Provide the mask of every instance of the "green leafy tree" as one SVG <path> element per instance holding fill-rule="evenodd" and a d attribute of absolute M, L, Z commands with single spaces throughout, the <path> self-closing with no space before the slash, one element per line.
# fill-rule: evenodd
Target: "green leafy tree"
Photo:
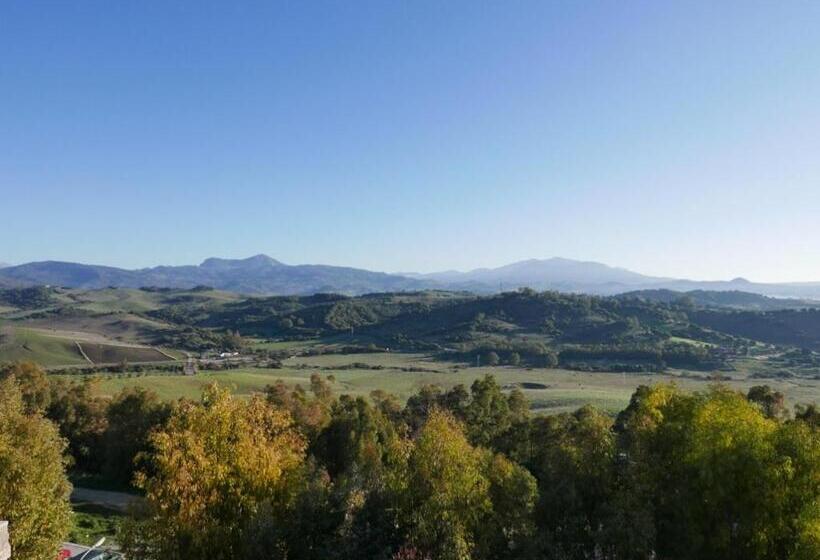
<path fill-rule="evenodd" d="M 559 358 L 557 353 L 549 351 L 544 354 L 542 358 L 544 367 L 549 368 L 556 368 L 559 364 Z"/>
<path fill-rule="evenodd" d="M 246 345 L 245 340 L 240 335 L 238 331 L 228 331 L 221 337 L 220 342 L 221 347 L 226 350 L 235 351 L 242 350 Z"/>
<path fill-rule="evenodd" d="M 398 429 L 403 423 L 403 411 L 402 406 L 396 396 L 380 389 L 378 389 L 371 392 L 369 396 L 375 407 Z"/>
<path fill-rule="evenodd" d="M 331 407 L 333 402 L 332 391 L 328 383 L 314 373 L 311 377 L 311 389 L 313 393 L 312 399 L 299 384 L 291 390 L 282 380 L 277 380 L 274 385 L 270 385 L 265 388 L 265 397 L 268 403 L 274 406 L 288 411 L 298 426 L 311 442 L 316 436 L 329 422 Z"/>
<path fill-rule="evenodd" d="M 61 435 L 68 441 L 68 450 L 74 462 L 73 468 L 86 472 L 98 473 L 102 470 L 104 461 L 103 440 L 107 425 L 106 410 L 108 401 L 94 394 L 95 379 L 86 378 L 83 382 L 67 382 L 63 380 L 52 381 L 50 403 L 47 409 L 46 416 L 57 424 Z"/>
<path fill-rule="evenodd" d="M 654 549 L 659 557 L 678 558 L 719 558 L 758 559 L 798 557 L 807 550 L 818 551 L 812 541 L 818 520 L 816 506 L 820 497 L 818 474 L 820 442 L 815 431 L 803 422 L 780 423 L 767 417 L 759 407 L 740 394 L 718 385 L 707 393 L 688 395 L 668 385 L 642 389 L 618 421 L 628 460 L 626 480 L 635 499 L 634 504 L 654 520 Z"/>
<path fill-rule="evenodd" d="M 803 422 L 815 428 L 820 428 L 820 409 L 814 404 L 802 405 L 800 404 L 795 406 L 795 419 Z"/>
<path fill-rule="evenodd" d="M 489 375 L 474 381 L 470 390 L 470 402 L 465 411 L 466 428 L 472 444 L 489 447 L 510 429 L 513 420 L 508 400 L 493 376 Z"/>
<path fill-rule="evenodd" d="M 340 547 L 339 532 L 345 518 L 344 504 L 339 500 L 329 476 L 314 464 L 308 462 L 304 475 L 295 481 L 293 500 L 283 512 L 281 504 L 268 501 L 262 503 L 251 517 L 244 532 L 243 557 L 248 558 L 323 560 L 339 558 Z"/>
<path fill-rule="evenodd" d="M 495 440 L 494 449 L 504 454 L 511 459 L 518 463 L 524 463 L 531 455 L 531 430 L 532 426 L 530 408 L 530 404 L 522 391 L 518 388 L 514 388 L 507 397 L 510 421 L 511 423 L 509 429 Z"/>
<path fill-rule="evenodd" d="M 434 410 L 441 407 L 441 399 L 442 391 L 440 386 L 430 384 L 426 384 L 421 387 L 417 393 L 409 398 L 404 409 L 404 419 L 413 434 L 420 429 L 428 419 L 430 413 Z"/>
<path fill-rule="evenodd" d="M 288 553 L 293 557 L 322 559 L 333 558 L 386 558 L 400 543 L 396 529 L 395 508 L 389 507 L 393 500 L 387 489 L 387 477 L 397 449 L 401 449 L 400 439 L 394 425 L 380 410 L 361 397 L 355 398 L 344 395 L 333 406 L 330 423 L 320 432 L 310 449 L 317 462 L 296 502 L 294 509 L 282 527 L 287 530 Z"/>
<path fill-rule="evenodd" d="M 542 539 L 542 547 L 558 557 L 582 557 L 594 550 L 602 538 L 600 532 L 606 516 L 605 507 L 610 499 L 614 481 L 613 460 L 615 453 L 615 438 L 612 429 L 612 420 L 605 414 L 591 406 L 584 406 L 579 411 L 534 419 L 531 429 L 532 455 L 527 462 L 538 480 L 540 498 L 536 513 L 536 519 Z"/>
<path fill-rule="evenodd" d="M 480 557 L 496 560 L 529 557 L 535 554 L 534 539 L 536 531 L 533 515 L 538 496 L 537 482 L 529 471 L 500 454 L 486 454 L 485 472 L 490 483 L 489 494 L 492 505 L 492 511 L 489 517 L 484 523 L 479 542 Z"/>
<path fill-rule="evenodd" d="M 344 394 L 333 407 L 330 422 L 319 435 L 313 449 L 316 456 L 332 477 L 337 477 L 354 469 L 375 481 L 385 459 L 385 455 L 398 436 L 392 423 L 378 410 L 361 397 L 353 398 Z"/>
<path fill-rule="evenodd" d="M 463 421 L 466 419 L 471 399 L 471 395 L 463 384 L 457 384 L 439 396 L 436 400 L 438 406 L 451 412 L 458 420 Z"/>
<path fill-rule="evenodd" d="M 759 406 L 766 417 L 773 419 L 785 419 L 788 415 L 788 410 L 785 403 L 785 397 L 781 392 L 773 390 L 770 386 L 766 385 L 754 386 L 750 388 L 747 394 L 747 399 Z"/>
<path fill-rule="evenodd" d="M 446 411 L 432 410 L 409 455 L 406 485 L 402 490 L 402 522 L 407 529 L 408 543 L 423 553 L 440 560 L 468 560 L 472 558 L 482 522 L 493 509 L 489 493 L 490 484 L 483 471 L 484 454 L 470 445 L 455 419 Z"/>
<path fill-rule="evenodd" d="M 170 413 L 170 407 L 161 401 L 155 392 L 139 387 L 125 388 L 113 398 L 106 411 L 107 426 L 103 439 L 104 458 L 103 473 L 108 479 L 124 485 L 132 484 L 137 465 L 136 460 L 150 449 L 149 438 L 151 431 L 160 427 L 167 419 Z"/>
<path fill-rule="evenodd" d="M 487 560 L 505 558 L 521 558 L 531 547 L 534 528 L 532 513 L 537 500 L 536 480 L 525 469 L 500 455 L 470 444 L 460 424 L 450 412 L 435 408 L 431 411 L 426 422 L 414 441 L 407 444 L 405 462 L 393 461 L 392 483 L 398 497 L 399 525 L 405 536 L 405 547 L 396 552 L 402 557 Z"/>

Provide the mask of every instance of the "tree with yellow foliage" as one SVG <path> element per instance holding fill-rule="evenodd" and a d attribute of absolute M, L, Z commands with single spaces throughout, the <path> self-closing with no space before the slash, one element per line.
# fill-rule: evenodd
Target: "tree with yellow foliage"
<path fill-rule="evenodd" d="M 20 390 L 25 410 L 28 413 L 45 411 L 50 403 L 51 397 L 51 390 L 49 382 L 43 369 L 35 363 L 30 361 L 18 361 L 0 365 L 0 379 L 11 377 L 15 379 Z"/>
<path fill-rule="evenodd" d="M 37 411 L 27 415 L 20 389 L 12 376 L 0 380 L 0 519 L 8 520 L 13 559 L 18 560 L 53 560 L 71 524 L 71 511 L 68 501 L 70 486 L 66 478 L 64 456 L 65 444 L 52 423 L 46 420 Z"/>
<path fill-rule="evenodd" d="M 246 401 L 214 385 L 206 389 L 200 403 L 184 402 L 178 405 L 162 430 L 152 436 L 153 453 L 149 465 L 150 476 L 137 474 L 137 484 L 146 492 L 146 510 L 142 520 L 126 525 L 122 533 L 123 548 L 130 559 L 233 559 L 242 557 L 247 541 L 249 526 L 262 508 L 280 512 L 290 503 L 305 455 L 306 442 L 295 428 L 289 412 L 271 406 L 258 396 Z"/>

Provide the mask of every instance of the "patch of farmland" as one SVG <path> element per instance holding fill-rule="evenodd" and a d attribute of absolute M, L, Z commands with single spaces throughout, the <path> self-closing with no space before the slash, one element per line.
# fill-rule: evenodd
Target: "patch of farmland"
<path fill-rule="evenodd" d="M 144 312 L 159 309 L 161 306 L 154 294 L 140 290 L 122 289 L 114 289 L 108 289 L 71 293 L 72 303 L 76 308 L 97 313 L 128 312 Z"/>
<path fill-rule="evenodd" d="M 167 327 L 163 323 L 130 314 L 110 314 L 91 316 L 57 316 L 26 320 L 25 325 L 30 328 L 39 330 L 44 333 L 53 333 L 58 336 L 68 336 L 82 341 L 87 340 L 91 337 L 98 337 L 94 342 L 114 344 L 118 341 L 137 345 L 149 343 L 154 334 Z"/>
<path fill-rule="evenodd" d="M 83 352 L 90 360 L 96 364 L 118 363 L 124 361 L 135 363 L 142 362 L 173 361 L 171 357 L 153 348 L 83 342 L 77 342 Z"/>
<path fill-rule="evenodd" d="M 18 328 L 5 329 L 0 339 L 0 362 L 9 361 L 30 360 L 46 367 L 62 365 L 78 365 L 87 364 L 73 340 L 44 335 L 34 330 Z"/>

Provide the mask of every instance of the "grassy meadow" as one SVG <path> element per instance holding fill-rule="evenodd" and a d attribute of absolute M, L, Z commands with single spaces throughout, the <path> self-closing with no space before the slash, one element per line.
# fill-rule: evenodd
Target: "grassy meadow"
<path fill-rule="evenodd" d="M 460 383 L 468 385 L 478 378 L 491 373 L 506 388 L 520 387 L 536 412 L 555 413 L 575 409 L 588 403 L 612 413 L 624 409 L 637 385 L 673 382 L 690 391 L 704 390 L 713 382 L 701 374 L 696 375 L 680 371 L 667 374 L 593 373 L 556 369 L 529 369 L 506 366 L 492 367 L 473 367 L 436 361 L 422 354 L 375 353 L 346 355 L 336 354 L 290 358 L 278 369 L 250 368 L 200 373 L 193 376 L 186 376 L 156 373 L 104 376 L 97 382 L 96 391 L 102 395 L 112 395 L 129 386 L 140 386 L 154 390 L 164 399 L 197 398 L 205 386 L 215 382 L 229 387 L 238 394 L 249 396 L 280 379 L 292 386 L 299 384 L 307 388 L 312 373 L 335 377 L 334 388 L 338 394 L 367 395 L 376 388 L 392 393 L 405 400 L 425 384 L 437 384 L 447 388 Z M 817 402 L 820 395 L 820 381 L 803 379 L 755 379 L 739 373 L 726 383 L 744 393 L 749 387 L 765 383 L 784 393 L 790 403 Z"/>
<path fill-rule="evenodd" d="M 120 522 L 125 515 L 121 512 L 90 503 L 76 503 L 71 505 L 73 510 L 73 523 L 68 536 L 68 541 L 87 546 L 93 545 L 101 537 L 105 537 L 107 546 L 115 545 L 114 537 Z"/>
<path fill-rule="evenodd" d="M 7 330 L 0 341 L 0 361 L 33 360 L 45 367 L 60 365 L 84 365 L 88 363 L 82 355 L 74 341 L 70 339 L 51 336 L 44 334 L 32 329 L 18 328 L 5 329 Z"/>

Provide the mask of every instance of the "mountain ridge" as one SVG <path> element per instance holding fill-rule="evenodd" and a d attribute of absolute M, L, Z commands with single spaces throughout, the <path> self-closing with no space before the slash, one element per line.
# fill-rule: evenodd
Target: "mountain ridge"
<path fill-rule="evenodd" d="M 201 285 L 247 294 L 269 294 L 292 295 L 331 291 L 352 295 L 376 291 L 398 291 L 424 288 L 424 283 L 409 278 L 355 268 L 324 265 L 287 265 L 266 255 L 257 255 L 244 259 L 207 258 L 199 265 L 160 266 L 131 270 L 105 266 L 58 261 L 41 261 L 0 269 L 0 282 L 21 285 L 54 285 L 75 288 L 93 289 L 111 287 L 139 288 L 144 287 L 175 288 L 190 288 Z"/>
<path fill-rule="evenodd" d="M 519 261 L 495 268 L 479 268 L 465 272 L 452 270 L 424 274 L 412 273 L 393 274 L 350 267 L 315 264 L 289 265 L 262 253 L 243 259 L 210 257 L 195 265 L 164 265 L 132 270 L 107 266 L 58 261 L 41 261 L 0 268 L 0 285 L 53 285 L 77 288 L 129 287 L 191 288 L 200 285 L 246 294 L 295 295 L 329 292 L 353 295 L 375 292 L 408 291 L 430 289 L 464 290 L 479 293 L 490 293 L 521 288 L 599 295 L 614 295 L 639 290 L 666 290 L 685 292 L 697 290 L 720 291 L 743 291 L 771 297 L 801 298 L 820 300 L 820 282 L 758 283 L 741 278 L 725 281 L 702 281 L 651 276 L 593 261 L 583 261 L 557 257 Z"/>

